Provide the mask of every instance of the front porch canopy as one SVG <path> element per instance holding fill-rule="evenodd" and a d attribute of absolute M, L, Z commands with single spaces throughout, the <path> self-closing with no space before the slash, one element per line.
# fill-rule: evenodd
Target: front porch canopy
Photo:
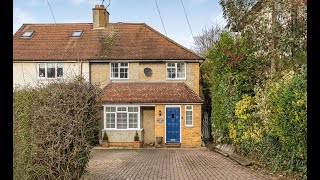
<path fill-rule="evenodd" d="M 203 101 L 197 94 L 184 83 L 180 82 L 110 82 L 103 90 L 103 94 L 101 99 L 102 103 L 110 103 L 115 104 L 122 103 L 120 104 L 127 103 L 137 103 L 141 104 L 148 103 L 171 103 L 169 104 L 176 103 L 202 103 Z"/>

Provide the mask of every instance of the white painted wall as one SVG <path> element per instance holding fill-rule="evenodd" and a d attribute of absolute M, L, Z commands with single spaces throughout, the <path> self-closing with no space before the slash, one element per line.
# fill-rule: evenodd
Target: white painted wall
<path fill-rule="evenodd" d="M 13 65 L 13 87 L 15 87 L 19 85 L 24 86 L 28 84 L 33 87 L 38 83 L 46 83 L 54 81 L 58 81 L 57 80 L 53 80 L 41 79 L 37 78 L 38 73 L 36 72 L 38 71 L 37 67 L 37 63 L 33 62 L 14 62 Z M 66 80 L 73 77 L 80 75 L 81 69 L 81 64 L 77 62 L 65 62 L 63 66 L 63 80 Z M 89 63 L 87 62 L 83 62 L 82 65 L 82 76 L 86 79 L 84 80 L 89 81 Z"/>

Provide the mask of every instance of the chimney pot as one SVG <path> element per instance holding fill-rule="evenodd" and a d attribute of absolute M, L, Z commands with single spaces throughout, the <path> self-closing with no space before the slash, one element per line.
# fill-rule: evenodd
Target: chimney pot
<path fill-rule="evenodd" d="M 105 28 L 105 27 L 109 21 L 109 12 L 107 12 L 106 7 L 105 9 L 104 5 L 95 5 L 95 8 L 91 9 L 93 10 L 93 28 Z"/>

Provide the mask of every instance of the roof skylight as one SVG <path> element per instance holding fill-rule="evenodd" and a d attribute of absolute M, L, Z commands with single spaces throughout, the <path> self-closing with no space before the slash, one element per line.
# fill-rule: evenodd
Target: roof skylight
<path fill-rule="evenodd" d="M 34 31 L 26 31 L 20 36 L 23 37 L 31 37 Z"/>
<path fill-rule="evenodd" d="M 81 36 L 83 31 L 81 30 L 75 30 L 74 32 L 73 30 L 72 37 L 80 37 Z"/>

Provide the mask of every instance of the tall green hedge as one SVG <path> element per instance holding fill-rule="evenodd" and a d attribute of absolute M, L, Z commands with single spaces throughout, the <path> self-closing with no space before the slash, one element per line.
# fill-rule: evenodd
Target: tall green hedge
<path fill-rule="evenodd" d="M 235 103 L 241 99 L 242 94 L 246 93 L 251 94 L 253 93 L 253 85 L 258 79 L 255 72 L 257 61 L 253 61 L 252 55 L 249 46 L 242 37 L 234 37 L 231 33 L 225 32 L 220 35 L 220 40 L 216 42 L 214 47 L 210 49 L 206 55 L 207 61 L 203 65 L 202 69 L 206 69 L 207 75 L 201 75 L 206 79 L 204 79 L 210 86 L 210 90 L 212 105 L 211 122 L 212 120 L 212 134 L 215 142 L 229 143 L 230 141 L 229 135 L 228 122 L 232 121 L 235 117 L 234 113 L 235 111 Z"/>
<path fill-rule="evenodd" d="M 252 96 L 243 95 L 243 99 L 236 103 L 236 109 L 235 113 L 237 117 L 236 121 L 229 122 L 230 136 L 238 151 L 244 155 L 256 160 L 256 162 L 267 167 L 274 171 L 280 171 L 285 172 L 303 179 L 307 179 L 307 85 L 306 66 L 302 68 L 300 73 L 286 72 L 283 77 L 277 80 L 274 79 L 267 82 L 264 88 L 258 87 L 255 89 L 256 95 Z"/>
<path fill-rule="evenodd" d="M 66 82 L 54 82 L 47 85 L 35 88 L 14 89 L 13 119 L 14 135 L 14 157 L 13 161 L 14 167 L 14 179 L 78 179 L 85 173 L 85 169 L 90 157 L 90 150 L 97 139 L 98 131 L 98 125 L 100 114 L 99 94 L 100 92 L 98 88 L 82 81 L 80 78 L 75 80 Z"/>

